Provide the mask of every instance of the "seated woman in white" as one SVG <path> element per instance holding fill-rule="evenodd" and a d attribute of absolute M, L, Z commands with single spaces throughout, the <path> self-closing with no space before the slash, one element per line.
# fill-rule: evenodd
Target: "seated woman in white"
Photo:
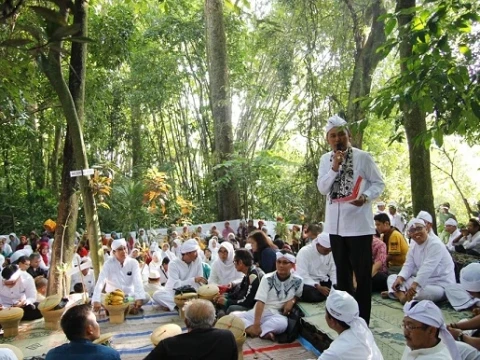
<path fill-rule="evenodd" d="M 240 282 L 243 278 L 243 274 L 237 271 L 233 262 L 234 256 L 234 249 L 232 244 L 228 242 L 223 242 L 220 246 L 218 252 L 218 259 L 213 262 L 211 272 L 209 279 L 209 283 L 213 284 L 222 285 L 227 285 L 233 283 Z"/>

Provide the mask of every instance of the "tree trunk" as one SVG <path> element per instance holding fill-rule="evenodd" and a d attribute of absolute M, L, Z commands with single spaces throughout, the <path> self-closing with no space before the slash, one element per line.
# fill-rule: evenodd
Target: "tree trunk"
<path fill-rule="evenodd" d="M 62 282 L 62 278 L 61 273 L 57 271 L 57 267 L 63 263 L 70 264 L 72 260 L 74 252 L 74 243 L 78 214 L 78 195 L 76 192 L 76 178 L 70 178 L 70 171 L 75 169 L 75 165 L 72 140 L 71 139 L 68 125 L 63 154 L 63 166 L 61 180 L 62 188 L 59 201 L 57 220 L 57 227 L 55 233 L 55 239 L 53 245 L 48 284 L 48 295 L 59 294 L 63 294 L 66 289 L 69 293 L 69 288 L 65 289 L 64 287 L 70 284 Z"/>
<path fill-rule="evenodd" d="M 42 54 L 39 58 L 39 64 L 58 96 L 69 128 L 74 152 L 76 169 L 88 169 L 88 163 L 83 136 L 82 123 L 84 111 L 84 88 L 86 65 L 86 44 L 73 42 L 70 66 L 70 89 L 66 83 L 63 75 L 58 51 L 52 48 L 47 56 Z M 82 196 L 91 255 L 95 276 L 98 277 L 104 254 L 100 254 L 100 229 L 94 195 L 89 185 L 89 179 L 83 175 L 78 179 Z M 87 36 L 87 2 L 83 0 L 75 0 L 75 9 L 74 23 L 79 23 L 82 27 L 81 36 Z"/>
<path fill-rule="evenodd" d="M 386 56 L 385 52 L 377 53 L 377 48 L 385 42 L 386 38 L 384 28 L 384 22 L 377 19 L 387 13 L 382 0 L 374 0 L 369 10 L 371 24 L 368 38 L 366 42 L 363 35 L 364 31 L 364 26 L 360 23 L 353 5 L 353 1 L 349 0 L 344 0 L 350 12 L 353 21 L 354 31 L 354 37 L 356 45 L 355 62 L 353 76 L 350 85 L 347 109 L 347 119 L 349 123 L 356 123 L 365 119 L 365 110 L 357 100 L 370 94 L 373 73 L 378 65 Z M 363 134 L 361 130 L 354 134 L 352 141 L 353 145 L 358 148 L 362 147 Z M 366 19 L 362 22 L 366 23 L 370 20 Z"/>
<path fill-rule="evenodd" d="M 58 172 L 59 154 L 61 145 L 62 129 L 62 125 L 56 125 L 55 128 L 54 142 L 54 146 L 50 163 L 51 179 L 51 187 L 54 193 L 57 194 L 59 189 L 58 176 Z"/>
<path fill-rule="evenodd" d="M 223 15 L 223 0 L 205 0 L 207 51 L 211 106 L 214 122 L 215 156 L 216 164 L 222 164 L 230 159 L 233 154 L 233 139 L 231 115 L 232 114 L 228 72 L 226 38 Z M 240 218 L 239 195 L 237 185 L 235 180 L 224 166 L 220 166 L 215 174 L 216 178 L 224 181 L 219 181 L 217 193 L 218 217 L 219 221 Z"/>
<path fill-rule="evenodd" d="M 139 181 L 141 178 L 143 170 L 143 154 L 141 134 L 142 121 L 141 120 L 141 113 L 139 105 L 133 105 L 131 111 L 131 129 L 132 161 L 132 177 L 134 181 Z"/>
<path fill-rule="evenodd" d="M 430 162 L 430 150 L 423 141 L 420 141 L 422 136 L 426 133 L 427 128 L 426 123 L 426 117 L 417 104 L 413 102 L 404 102 L 400 104 L 403 115 L 403 119 L 408 143 L 410 163 L 410 173 L 412 197 L 414 215 L 423 210 L 428 211 L 432 216 L 435 223 L 435 213 Z M 400 57 L 400 66 L 401 74 L 406 74 L 409 72 L 406 61 L 412 55 L 412 44 L 409 37 L 410 26 L 414 13 L 403 15 L 399 15 L 397 19 L 400 31 L 400 35 L 401 41 L 399 49 Z M 416 0 L 397 0 L 396 7 L 396 12 L 407 9 L 412 8 L 416 6 Z"/>

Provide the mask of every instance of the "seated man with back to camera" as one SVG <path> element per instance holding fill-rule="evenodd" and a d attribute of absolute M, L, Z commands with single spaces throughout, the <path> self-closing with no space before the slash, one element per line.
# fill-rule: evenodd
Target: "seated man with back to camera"
<path fill-rule="evenodd" d="M 215 308 L 211 302 L 203 299 L 197 299 L 187 302 L 184 307 L 185 323 L 189 332 L 164 339 L 158 343 L 156 347 L 152 350 L 144 360 L 153 360 L 160 359 L 164 360 L 201 359 L 216 359 L 235 360 L 238 358 L 237 345 L 233 333 L 227 330 L 213 328 L 215 321 Z"/>
<path fill-rule="evenodd" d="M 92 311 L 90 305 L 83 304 L 72 307 L 65 312 L 61 319 L 60 324 L 64 333 L 70 342 L 52 349 L 47 353 L 46 360 L 62 360 L 66 359 L 73 360 L 95 360 L 99 359 L 106 360 L 120 360 L 120 356 L 118 352 L 112 348 L 94 343 L 92 342 L 100 337 L 100 328 L 96 320 L 96 316 Z"/>

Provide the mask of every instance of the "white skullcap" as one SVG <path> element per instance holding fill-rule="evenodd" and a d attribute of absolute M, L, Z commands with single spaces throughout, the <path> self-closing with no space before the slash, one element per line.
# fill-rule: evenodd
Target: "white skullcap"
<path fill-rule="evenodd" d="M 33 253 L 33 249 L 32 249 L 31 245 L 25 245 L 23 249 L 23 250 L 25 254 L 25 256 L 29 256 Z"/>
<path fill-rule="evenodd" d="M 330 240 L 329 235 L 328 233 L 322 233 L 317 236 L 313 243 L 316 245 L 317 243 L 327 249 L 331 248 Z"/>
<path fill-rule="evenodd" d="M 450 218 L 446 220 L 444 225 L 446 226 L 451 225 L 449 226 L 454 226 L 456 227 L 458 225 L 456 220 L 452 218 Z"/>
<path fill-rule="evenodd" d="M 349 294 L 347 292 L 343 291 L 336 290 L 332 288 L 326 302 L 326 307 L 329 313 L 336 319 L 344 322 L 350 325 L 351 322 L 356 318 L 358 318 L 359 312 L 358 304 L 354 298 Z"/>
<path fill-rule="evenodd" d="M 376 204 L 377 208 L 379 206 L 385 206 L 385 202 L 381 201 L 379 202 L 377 202 Z"/>
<path fill-rule="evenodd" d="M 392 207 L 397 208 L 397 204 L 394 202 L 389 202 L 388 205 L 388 207 Z"/>
<path fill-rule="evenodd" d="M 180 253 L 183 254 L 195 251 L 199 249 L 199 245 L 197 241 L 194 239 L 190 239 L 186 241 L 181 245 Z"/>
<path fill-rule="evenodd" d="M 420 322 L 426 325 L 434 327 L 439 329 L 439 336 L 449 350 L 452 359 L 460 359 L 457 347 L 454 339 L 446 327 L 441 310 L 430 300 L 423 300 L 418 302 L 414 301 L 407 302 L 404 306 L 404 314 L 412 319 Z"/>
<path fill-rule="evenodd" d="M 419 212 L 416 218 L 421 219 L 422 219 L 426 222 L 433 223 L 433 219 L 431 215 L 427 212 L 422 210 L 422 211 Z"/>
<path fill-rule="evenodd" d="M 472 263 L 464 267 L 460 272 L 460 283 L 462 287 L 465 291 L 480 292 L 480 263 Z"/>
<path fill-rule="evenodd" d="M 121 247 L 123 246 L 126 250 L 127 246 L 127 244 L 125 238 L 120 238 L 122 239 L 117 239 L 112 242 L 111 246 L 112 250 L 116 250 Z"/>
<path fill-rule="evenodd" d="M 82 261 L 86 261 L 82 263 L 80 265 L 80 270 L 90 269 L 92 266 L 92 260 L 90 258 L 86 257 L 87 258 L 82 258 Z"/>
<path fill-rule="evenodd" d="M 150 270 L 149 277 L 151 279 L 159 279 L 160 277 L 160 273 L 156 270 L 152 270 L 151 272 Z"/>
<path fill-rule="evenodd" d="M 296 259 L 294 255 L 289 253 L 283 253 L 280 251 L 279 250 L 276 254 L 276 259 L 278 260 L 284 258 L 290 262 L 294 264 L 296 263 Z"/>
<path fill-rule="evenodd" d="M 406 228 L 408 232 L 408 230 L 416 225 L 420 225 L 424 227 L 426 226 L 425 221 L 423 219 L 415 218 L 409 221 Z"/>
<path fill-rule="evenodd" d="M 357 301 L 352 296 L 346 292 L 337 290 L 332 287 L 329 295 L 326 301 L 326 309 L 333 318 L 344 322 L 349 325 L 354 335 L 361 343 L 365 343 L 367 347 L 371 352 L 367 359 L 384 359 L 378 347 L 375 342 L 373 335 L 364 320 L 359 317 L 359 309 Z"/>
<path fill-rule="evenodd" d="M 10 258 L 10 263 L 12 264 L 16 262 L 19 258 L 23 256 L 28 257 L 26 254 L 26 252 L 22 249 L 23 250 L 19 250 L 13 253 Z M 1 263 L 0 265 L 1 267 Z"/>
<path fill-rule="evenodd" d="M 347 124 L 347 122 L 343 119 L 337 115 L 334 115 L 327 120 L 327 123 L 325 129 L 326 134 L 328 134 L 328 133 L 332 128 L 346 126 Z"/>

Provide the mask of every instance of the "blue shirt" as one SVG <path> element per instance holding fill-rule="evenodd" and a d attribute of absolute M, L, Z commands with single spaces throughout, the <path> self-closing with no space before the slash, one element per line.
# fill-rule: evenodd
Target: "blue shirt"
<path fill-rule="evenodd" d="M 120 356 L 117 351 L 109 347 L 102 345 L 97 345 L 86 339 L 79 339 L 52 349 L 47 353 L 46 360 L 96 360 L 100 359 L 105 360 L 120 360 Z"/>

